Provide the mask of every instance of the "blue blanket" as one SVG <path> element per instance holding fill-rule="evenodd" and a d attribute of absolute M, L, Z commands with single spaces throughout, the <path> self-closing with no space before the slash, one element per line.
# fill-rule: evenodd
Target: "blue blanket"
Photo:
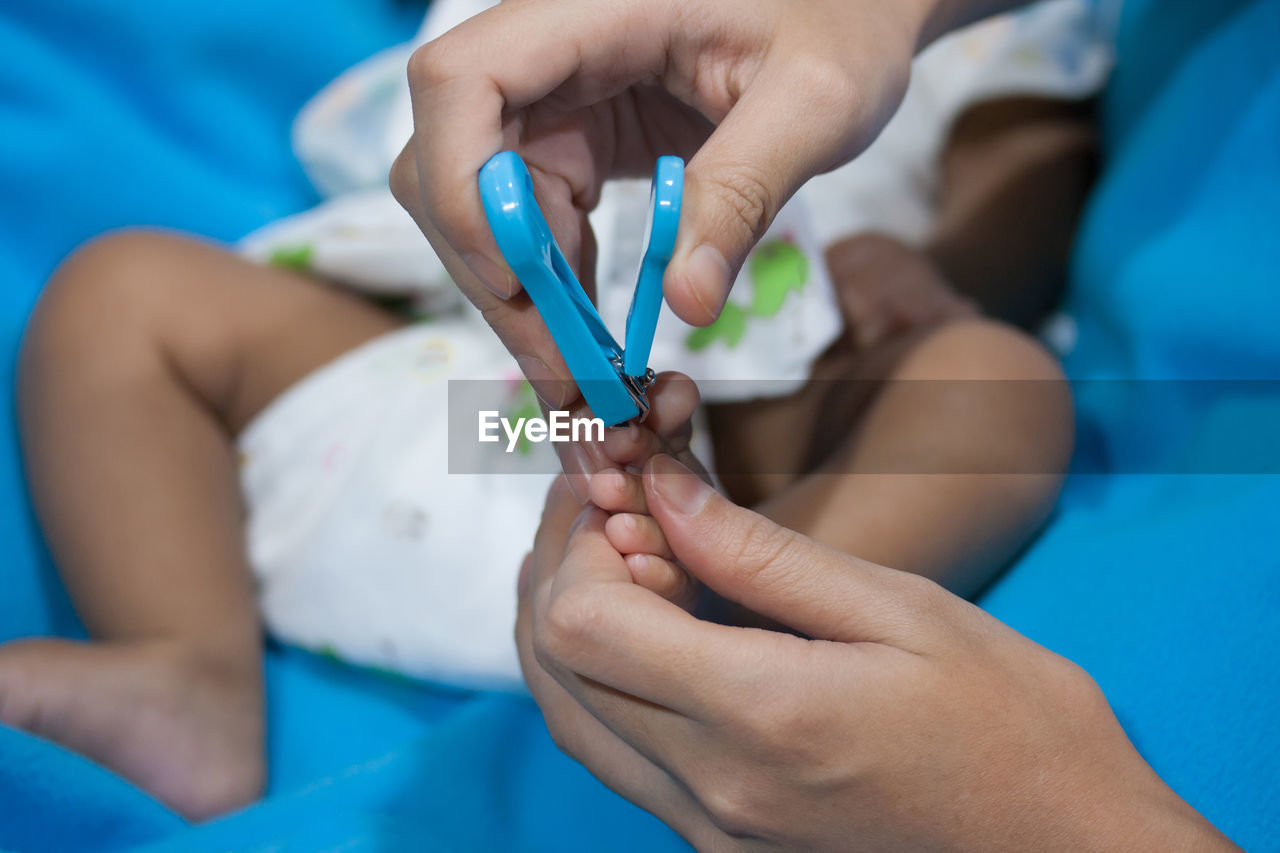
<path fill-rule="evenodd" d="M 1273 656 L 1280 643 L 1280 553 L 1274 532 L 1280 512 L 1280 478 L 1248 473 L 1250 457 L 1223 464 L 1215 450 L 1250 437 L 1239 423 L 1278 424 L 1273 400 L 1219 393 L 1209 402 L 1184 383 L 1173 383 L 1160 406 L 1137 406 L 1126 394 L 1098 393 L 1081 384 L 1082 472 L 1070 484 L 1055 523 L 982 602 L 998 617 L 1085 665 L 1098 679 L 1141 751 L 1181 794 L 1250 849 L 1274 849 L 1280 828 L 1275 802 L 1280 774 L 1280 701 Z M 236 0 L 194 4 L 165 0 L 50 0 L 0 8 L 0 300 L 0 357 L 9 376 L 24 316 L 55 263 L 79 241 L 114 226 L 151 223 L 229 239 L 316 200 L 288 152 L 288 122 L 307 96 L 352 63 L 411 34 L 423 7 L 393 0 Z M 553 749 L 534 706 L 520 697 L 463 694 L 359 672 L 291 649 L 267 650 L 271 787 L 262 804 L 195 828 L 123 780 L 49 743 L 0 727 L 0 848 L 16 850 L 390 850 L 683 849 L 668 829 L 614 796 Z M 1133 0 L 1126 6 L 1119 68 L 1107 104 L 1109 169 L 1081 236 L 1071 304 L 1081 335 L 1068 367 L 1077 378 L 1280 378 L 1280 338 L 1272 330 L 1280 311 L 1280 145 L 1279 0 L 1214 3 Z M 7 384 L 0 421 L 0 533 L 8 557 L 0 571 L 0 638 L 81 633 L 34 527 L 23 487 Z M 1178 440 L 1151 448 L 1151 428 Z"/>

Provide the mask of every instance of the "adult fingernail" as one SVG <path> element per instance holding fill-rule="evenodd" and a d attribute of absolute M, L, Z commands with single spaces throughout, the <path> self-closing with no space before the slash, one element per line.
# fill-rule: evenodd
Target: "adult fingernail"
<path fill-rule="evenodd" d="M 650 462 L 647 474 L 652 488 L 659 496 L 685 515 L 696 515 L 711 497 L 713 493 L 711 487 L 689 469 L 671 457 L 664 454 L 656 455 Z"/>
<path fill-rule="evenodd" d="M 712 245 L 703 244 L 696 247 L 690 254 L 686 262 L 684 273 L 692 295 L 707 313 L 708 322 L 718 317 L 726 301 L 730 286 L 730 268 L 722 253 Z"/>
<path fill-rule="evenodd" d="M 518 366 L 540 399 L 551 409 L 562 409 L 572 398 L 572 383 L 560 377 L 543 360 L 531 355 L 523 354 L 516 357 Z"/>
<path fill-rule="evenodd" d="M 589 499 L 589 487 L 590 479 L 596 469 L 586 448 L 574 443 L 558 443 L 556 447 L 568 486 L 580 504 L 586 504 Z"/>
<path fill-rule="evenodd" d="M 505 300 L 510 298 L 521 290 L 520 283 L 512 271 L 504 264 L 500 264 L 482 253 L 469 253 L 463 257 L 463 261 L 475 275 L 482 285 L 500 298 Z"/>

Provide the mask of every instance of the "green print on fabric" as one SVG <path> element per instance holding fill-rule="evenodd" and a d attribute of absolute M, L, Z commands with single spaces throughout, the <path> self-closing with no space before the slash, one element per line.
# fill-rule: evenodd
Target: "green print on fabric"
<path fill-rule="evenodd" d="M 773 317 L 779 312 L 788 295 L 793 291 L 800 292 L 808 281 L 808 259 L 802 251 L 792 243 L 778 239 L 762 245 L 749 259 L 748 269 L 753 288 L 751 315 L 759 317 Z"/>
<path fill-rule="evenodd" d="M 752 300 L 749 308 L 745 311 L 733 302 L 726 303 L 719 318 L 709 326 L 693 330 L 686 338 L 686 348 L 694 352 L 701 351 L 721 339 L 728 348 L 733 349 L 740 343 L 745 333 L 748 317 L 769 318 L 777 315 L 791 292 L 802 291 L 808 280 L 808 260 L 803 251 L 792 242 L 781 239 L 769 241 L 757 248 L 748 261 L 747 269 L 752 288 Z"/>
<path fill-rule="evenodd" d="M 718 339 L 723 338 L 727 347 L 734 348 L 740 341 L 746 330 L 746 314 L 738 305 L 727 301 L 719 318 L 709 326 L 698 328 L 691 331 L 686 340 L 686 347 L 691 351 L 699 351 L 709 346 Z"/>
<path fill-rule="evenodd" d="M 299 245 L 277 247 L 271 251 L 267 262 L 273 266 L 298 272 L 308 272 L 311 268 L 314 256 L 314 246 L 310 244 L 297 244 Z"/>
<path fill-rule="evenodd" d="M 418 680 L 399 671 L 383 666 L 357 663 L 346 659 L 339 655 L 331 645 L 324 644 L 311 649 L 312 653 L 331 663 L 345 668 L 362 670 L 394 682 L 409 684 L 421 684 Z M 394 644 L 385 642 L 386 649 L 394 655 L 395 649 Z"/>

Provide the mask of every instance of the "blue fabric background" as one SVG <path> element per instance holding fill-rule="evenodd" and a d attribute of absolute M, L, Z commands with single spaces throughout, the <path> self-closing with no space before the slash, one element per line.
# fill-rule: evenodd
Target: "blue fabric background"
<path fill-rule="evenodd" d="M 1221 466 L 1214 454 L 1246 437 L 1238 427 L 1261 403 L 1176 383 L 1155 408 L 1081 382 L 1081 470 L 1069 485 L 1054 525 L 982 602 L 996 616 L 1084 665 L 1098 679 L 1139 748 L 1175 789 L 1250 850 L 1279 849 L 1280 687 L 1274 656 L 1280 645 L 1279 479 Z M 39 4 L 1 0 L 0 16 L 0 358 L 9 377 L 24 316 L 55 263 L 78 242 L 111 227 L 141 223 L 181 228 L 228 240 L 316 200 L 289 153 L 288 122 L 305 99 L 349 64 L 411 35 L 423 7 L 389 0 L 285 0 L 191 4 L 167 0 L 48 0 Z M 459 694 L 359 672 L 299 652 L 272 648 L 267 659 L 271 785 L 264 803 L 204 827 L 192 827 L 119 778 L 51 744 L 0 727 L 0 847 L 25 851 L 149 849 L 185 850 L 680 849 L 682 844 L 654 820 L 624 803 L 555 751 L 527 699 Z M 1074 378 L 1280 378 L 1280 143 L 1280 1 L 1129 0 L 1121 31 L 1120 64 L 1106 103 L 1108 169 L 1081 234 L 1071 300 L 1081 339 L 1067 366 Z M 9 393 L 0 423 L 0 639 L 79 631 L 35 530 L 22 485 Z"/>
<path fill-rule="evenodd" d="M 1280 94 L 1280 1 L 1218 2 L 1127 0 L 1122 18 L 1116 70 L 1103 106 L 1107 165 L 1078 239 L 1069 309 L 1079 324 L 1079 341 L 1066 366 L 1078 388 L 1080 468 L 1113 473 L 1082 475 L 1068 484 L 1055 524 L 981 602 L 995 616 L 1084 666 L 1096 677 L 1136 745 L 1165 781 L 1247 850 L 1280 850 L 1280 668 L 1280 480 L 1275 463 L 1280 387 L 1216 381 L 1280 379 Z"/>

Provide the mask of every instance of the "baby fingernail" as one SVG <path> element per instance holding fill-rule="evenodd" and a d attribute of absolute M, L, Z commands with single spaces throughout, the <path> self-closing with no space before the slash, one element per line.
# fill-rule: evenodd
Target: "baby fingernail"
<path fill-rule="evenodd" d="M 624 557 L 632 576 L 633 582 L 638 582 L 645 575 L 649 560 L 648 555 L 640 554 L 631 554 Z"/>
<path fill-rule="evenodd" d="M 547 364 L 537 357 L 525 353 L 516 357 L 518 366 L 536 393 L 550 409 L 561 409 L 572 400 L 572 383 L 559 377 Z"/>
<path fill-rule="evenodd" d="M 664 454 L 656 456 L 651 460 L 649 467 L 650 480 L 652 487 L 659 495 L 682 513 L 688 515 L 696 515 L 711 497 L 713 490 L 698 476 L 671 457 Z"/>

